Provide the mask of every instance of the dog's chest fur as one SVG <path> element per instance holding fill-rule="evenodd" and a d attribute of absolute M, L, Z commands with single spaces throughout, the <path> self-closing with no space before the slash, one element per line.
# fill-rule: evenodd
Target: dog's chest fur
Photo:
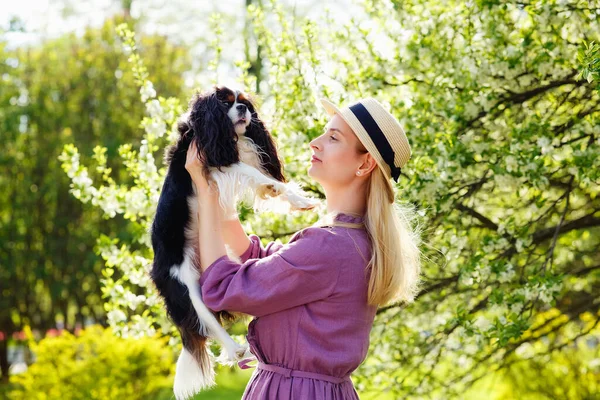
<path fill-rule="evenodd" d="M 220 200 L 221 206 L 224 206 L 226 215 L 236 215 L 235 202 L 237 198 L 237 193 L 240 187 L 244 190 L 250 186 L 251 174 L 245 173 L 239 173 L 246 170 L 246 166 L 233 169 L 230 165 L 229 167 L 224 168 L 225 173 L 222 173 L 216 169 L 212 169 L 212 177 L 218 184 L 221 193 Z M 239 135 L 237 145 L 240 162 L 255 168 L 265 175 L 267 172 L 262 166 L 258 153 L 262 151 L 251 139 L 243 135 Z M 191 257 L 198 252 L 198 213 L 197 188 L 192 184 L 193 194 L 187 198 L 191 220 L 185 230 L 185 235 L 189 242 L 194 248 L 187 249 Z M 230 253 L 230 257 L 235 258 L 236 256 L 232 253 Z"/>
<path fill-rule="evenodd" d="M 253 167 L 264 173 L 266 171 L 262 168 L 258 153 L 262 151 L 251 139 L 241 134 L 238 138 L 237 146 L 239 154 L 240 161 Z"/>

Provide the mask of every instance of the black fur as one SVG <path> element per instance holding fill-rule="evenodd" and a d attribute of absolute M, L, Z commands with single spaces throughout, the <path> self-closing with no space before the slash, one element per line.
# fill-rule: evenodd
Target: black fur
<path fill-rule="evenodd" d="M 277 156 L 276 147 L 264 124 L 258 117 L 252 106 L 249 111 L 252 113 L 252 120 L 245 134 L 245 135 L 251 139 L 262 149 L 264 149 L 264 153 L 259 154 L 261 160 L 261 164 L 265 166 L 270 175 L 275 179 L 282 182 L 286 182 L 285 175 L 284 177 L 282 166 Z"/>
<path fill-rule="evenodd" d="M 227 115 L 228 107 L 217 97 L 217 91 L 206 95 L 195 95 L 190 102 L 189 124 L 194 136 L 198 138 L 196 142 L 198 146 L 198 153 L 201 157 L 203 164 L 207 167 L 220 167 L 230 165 L 239 161 L 239 154 L 237 148 L 237 134 L 235 133 L 233 123 Z"/>

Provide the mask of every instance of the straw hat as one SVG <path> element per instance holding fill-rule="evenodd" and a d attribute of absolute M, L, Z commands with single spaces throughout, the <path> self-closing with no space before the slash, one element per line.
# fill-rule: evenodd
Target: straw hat
<path fill-rule="evenodd" d="M 361 99 L 350 105 L 340 109 L 327 99 L 321 98 L 321 103 L 329 115 L 338 114 L 351 128 L 368 151 L 374 158 L 388 179 L 393 178 L 397 183 L 402 168 L 411 156 L 411 148 L 406 135 L 399 123 L 376 99 L 372 98 Z"/>

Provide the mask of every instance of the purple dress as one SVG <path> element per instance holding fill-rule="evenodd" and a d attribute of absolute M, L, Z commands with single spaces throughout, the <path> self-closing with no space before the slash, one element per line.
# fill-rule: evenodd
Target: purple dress
<path fill-rule="evenodd" d="M 263 248 L 257 235 L 250 235 L 251 244 L 241 257 L 242 264 L 231 261 L 227 255 L 215 260 L 201 275 L 200 280 L 203 302 L 214 311 L 226 310 L 246 313 L 255 317 L 249 324 L 247 337 L 251 352 L 256 356 L 258 364 L 246 388 L 242 399 L 340 400 L 359 399 L 349 375 L 366 359 L 369 343 L 369 335 L 377 308 L 367 304 L 368 273 L 366 267 L 371 255 L 370 241 L 365 230 L 342 227 L 309 227 L 296 233 L 285 246 L 272 241 Z M 337 220 L 349 222 L 362 222 L 362 218 L 338 213 Z"/>

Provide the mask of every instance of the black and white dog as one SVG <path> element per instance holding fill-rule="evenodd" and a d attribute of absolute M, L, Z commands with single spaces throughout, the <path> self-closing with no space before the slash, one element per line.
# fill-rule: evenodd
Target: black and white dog
<path fill-rule="evenodd" d="M 220 342 L 222 350 L 217 361 L 228 366 L 245 357 L 252 356 L 247 347 L 239 345 L 228 334 L 221 323 L 234 321 L 243 315 L 226 311 L 214 312 L 203 305 L 199 283 L 198 214 L 197 191 L 185 166 L 188 147 L 194 142 L 198 148 L 198 154 L 205 168 L 204 175 L 218 187 L 220 205 L 224 208 L 227 218 L 235 218 L 237 201 L 251 202 L 256 210 L 276 209 L 287 211 L 280 205 L 287 204 L 287 210 L 301 210 L 313 208 L 319 204 L 318 200 L 305 196 L 297 184 L 287 182 L 271 135 L 257 114 L 251 99 L 243 92 L 215 86 L 209 92 L 195 94 L 190 101 L 188 111 L 178 120 L 179 139 L 165 150 L 165 160 L 168 170 L 161 192 L 156 213 L 151 230 L 151 236 L 154 255 L 151 277 L 166 306 L 167 313 L 179 330 L 184 346 L 177 362 L 174 391 L 177 400 L 188 398 L 203 389 L 214 386 L 214 367 L 211 360 L 212 354 L 207 342 L 208 336 Z M 238 258 L 231 253 L 232 260 Z"/>

